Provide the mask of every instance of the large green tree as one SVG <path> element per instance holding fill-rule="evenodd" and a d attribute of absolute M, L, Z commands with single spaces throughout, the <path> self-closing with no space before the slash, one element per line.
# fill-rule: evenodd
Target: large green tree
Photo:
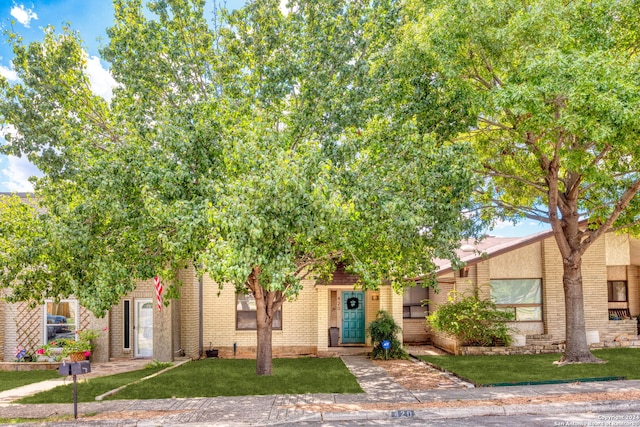
<path fill-rule="evenodd" d="M 399 49 L 396 57 L 400 68 L 413 75 L 415 91 L 411 104 L 422 118 L 421 125 L 437 132 L 445 139 L 471 141 L 481 166 L 477 173 L 486 178 L 477 195 L 485 210 L 513 219 L 526 217 L 550 224 L 563 261 L 563 280 L 566 311 L 566 350 L 560 363 L 597 362 L 586 342 L 581 264 L 584 252 L 605 233 L 614 230 L 638 233 L 640 200 L 637 195 L 640 184 L 640 70 L 639 41 L 640 3 L 634 0 L 604 1 L 507 0 L 498 2 L 487 0 L 419 0 L 411 3 L 408 22 L 404 30 L 406 44 Z"/>
<path fill-rule="evenodd" d="M 118 84 L 110 103 L 92 94 L 84 68 L 85 59 L 78 35 L 67 29 L 60 34 L 48 28 L 43 42 L 26 46 L 15 37 L 15 66 L 21 81 L 14 86 L 2 81 L 0 116 L 17 130 L 2 149 L 7 153 L 27 155 L 45 174 L 34 186 L 43 211 L 17 209 L 26 220 L 16 220 L 16 208 L 6 211 L 15 227 L 2 229 L 5 268 L 0 285 L 12 289 L 12 300 L 32 300 L 73 294 L 97 313 L 105 312 L 140 280 L 159 274 L 170 281 L 175 268 L 190 262 L 221 285 L 254 295 L 257 307 L 257 374 L 271 374 L 271 330 L 274 315 L 285 300 L 296 298 L 305 277 L 328 277 L 339 263 L 360 277 L 363 289 L 388 284 L 399 290 L 408 283 L 404 279 L 433 272 L 433 258 L 452 258 L 460 238 L 476 230 L 469 214 L 471 191 L 475 183 L 469 168 L 468 146 L 441 143 L 417 130 L 413 116 L 393 116 L 398 97 L 387 100 L 381 94 L 392 93 L 383 54 L 397 44 L 398 6 L 392 1 L 355 2 L 346 0 L 292 1 L 284 14 L 275 0 L 257 0 L 234 12 L 220 10 L 208 21 L 204 1 L 169 0 L 151 2 L 146 12 L 139 0 L 115 0 L 115 23 L 108 31 L 110 41 L 103 53 Z M 26 239 L 24 251 L 10 244 L 20 238 L 18 225 L 36 221 L 29 234 L 44 239 L 45 245 Z M 36 286 L 22 286 L 26 274 Z"/>

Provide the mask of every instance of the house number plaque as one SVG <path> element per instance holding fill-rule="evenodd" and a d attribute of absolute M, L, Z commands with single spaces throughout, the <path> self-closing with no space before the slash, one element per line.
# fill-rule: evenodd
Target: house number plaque
<path fill-rule="evenodd" d="M 391 417 L 394 418 L 410 418 L 414 417 L 415 413 L 413 410 L 396 410 L 391 413 Z"/>

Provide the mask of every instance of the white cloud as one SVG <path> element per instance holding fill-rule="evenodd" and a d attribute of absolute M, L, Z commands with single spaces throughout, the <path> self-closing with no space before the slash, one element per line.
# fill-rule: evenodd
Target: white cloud
<path fill-rule="evenodd" d="M 92 90 L 96 95 L 100 96 L 108 101 L 110 101 L 112 97 L 112 90 L 117 84 L 110 72 L 103 67 L 99 58 L 95 56 L 92 56 L 87 59 L 87 72 L 91 85 Z"/>
<path fill-rule="evenodd" d="M 37 14 L 31 9 L 26 9 L 23 4 L 19 5 L 14 3 L 14 5 L 11 10 L 10 13 L 17 21 L 23 25 L 28 28 L 30 25 L 31 20 L 37 20 L 38 18 Z"/>
<path fill-rule="evenodd" d="M 6 159 L 6 167 L 0 169 L 0 191 L 13 192 L 33 192 L 33 186 L 28 180 L 29 177 L 34 176 L 43 176 L 40 170 L 25 158 L 20 158 L 12 156 L 8 156 Z"/>
<path fill-rule="evenodd" d="M 19 79 L 17 74 L 13 69 L 0 65 L 0 76 L 6 77 L 5 78 L 9 81 L 18 81 Z"/>
<path fill-rule="evenodd" d="M 0 126 L 0 144 L 4 144 L 6 142 L 5 140 L 7 136 L 11 136 L 10 137 L 18 135 L 18 132 L 16 128 L 11 124 L 3 124 L 1 125 Z"/>

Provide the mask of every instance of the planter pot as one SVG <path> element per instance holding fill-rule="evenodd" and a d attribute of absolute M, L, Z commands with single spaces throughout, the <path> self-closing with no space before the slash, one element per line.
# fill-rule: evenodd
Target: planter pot
<path fill-rule="evenodd" d="M 77 352 L 69 354 L 69 357 L 72 362 L 78 362 L 86 360 L 86 356 L 85 356 L 84 352 Z"/>

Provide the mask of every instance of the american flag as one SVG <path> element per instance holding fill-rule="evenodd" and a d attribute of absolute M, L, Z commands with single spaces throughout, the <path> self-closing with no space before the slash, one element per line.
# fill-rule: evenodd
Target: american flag
<path fill-rule="evenodd" d="M 162 309 L 162 297 L 163 287 L 159 276 L 154 277 L 154 284 L 156 292 L 157 300 L 157 306 L 159 311 L 163 310 Z"/>

